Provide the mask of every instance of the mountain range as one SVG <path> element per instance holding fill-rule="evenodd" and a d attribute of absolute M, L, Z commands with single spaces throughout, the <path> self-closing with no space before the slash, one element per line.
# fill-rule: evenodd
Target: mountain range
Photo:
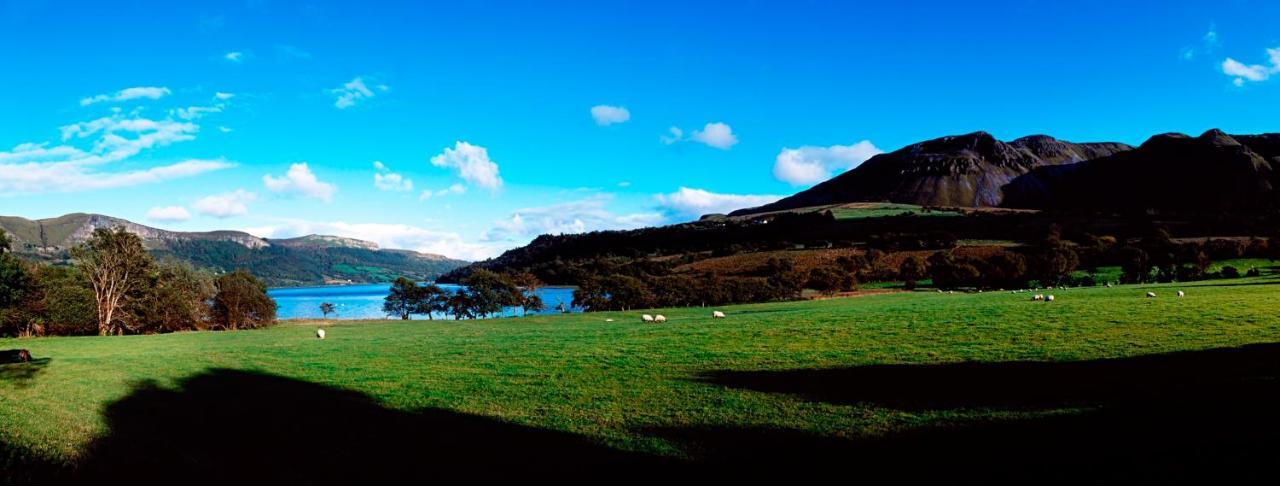
<path fill-rule="evenodd" d="M 401 275 L 421 280 L 428 280 L 467 263 L 440 255 L 404 250 L 380 249 L 376 243 L 357 239 L 325 235 L 313 235 L 284 239 L 268 239 L 237 231 L 183 232 L 164 230 L 105 215 L 77 213 L 53 218 L 36 220 L 0 215 L 0 226 L 12 239 L 15 253 L 30 258 L 52 261 L 67 261 L 71 248 L 85 241 L 96 229 L 120 227 L 141 237 L 148 250 L 157 257 L 187 262 L 197 267 L 217 272 L 247 269 L 271 286 L 316 285 L 330 283 L 369 283 L 390 281 Z"/>
<path fill-rule="evenodd" d="M 1276 167 L 1280 167 L 1280 134 L 1230 135 L 1215 129 L 1196 137 L 1175 133 L 1155 135 L 1136 148 L 1119 142 L 1073 143 L 1038 134 L 1003 143 L 984 131 L 915 143 L 893 152 L 877 155 L 855 168 L 811 188 L 771 204 L 732 212 L 736 216 L 854 202 L 894 202 L 936 207 L 1083 210 L 1160 210 L 1181 211 L 1256 210 L 1274 208 L 1278 200 Z"/>

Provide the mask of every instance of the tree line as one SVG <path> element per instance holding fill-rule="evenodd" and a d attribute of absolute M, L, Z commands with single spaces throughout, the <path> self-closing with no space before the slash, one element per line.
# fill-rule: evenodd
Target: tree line
<path fill-rule="evenodd" d="M 182 263 L 157 260 L 145 251 L 141 238 L 120 228 L 97 230 L 83 243 L 71 251 L 73 265 L 53 265 L 23 261 L 11 254 L 11 244 L 6 234 L 0 229 L 0 336 L 149 334 L 190 330 L 229 330 L 263 327 L 276 322 L 276 305 L 266 292 L 266 286 L 247 271 L 240 270 L 216 276 Z"/>
<path fill-rule="evenodd" d="M 433 283 L 421 284 L 402 276 L 396 279 L 384 300 L 383 309 L 387 315 L 407 320 L 416 315 L 424 315 L 430 320 L 437 316 L 451 316 L 456 320 L 485 318 L 502 315 L 506 308 L 520 308 L 524 314 L 543 310 L 545 305 L 537 291 L 543 284 L 530 273 L 498 273 L 481 269 L 469 275 L 460 282 L 463 286 L 452 292 Z"/>

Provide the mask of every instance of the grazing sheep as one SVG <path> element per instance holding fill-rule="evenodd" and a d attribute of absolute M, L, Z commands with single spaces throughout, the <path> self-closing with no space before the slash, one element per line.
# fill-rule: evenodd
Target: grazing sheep
<path fill-rule="evenodd" d="M 641 316 L 642 321 L 647 323 L 652 322 L 654 322 L 654 317 L 650 315 L 646 314 L 645 314 Z"/>
<path fill-rule="evenodd" d="M 323 340 L 326 336 L 326 331 L 323 329 L 317 329 L 316 333 L 316 337 Z"/>
<path fill-rule="evenodd" d="M 1051 294 L 1045 297 L 1045 301 L 1048 302 L 1052 302 L 1055 300 L 1055 296 Z"/>
<path fill-rule="evenodd" d="M 1180 290 L 1178 291 L 1177 292 L 1177 297 L 1185 297 L 1185 292 Z"/>
<path fill-rule="evenodd" d="M 726 314 L 721 311 L 713 311 L 712 316 L 714 318 L 726 318 Z"/>
<path fill-rule="evenodd" d="M 665 323 L 667 319 L 663 315 L 659 314 L 654 317 L 654 322 L 659 323 Z"/>
<path fill-rule="evenodd" d="M 1155 298 L 1156 296 L 1157 295 L 1153 292 L 1147 292 L 1146 295 L 1147 298 Z"/>
<path fill-rule="evenodd" d="M 605 321 L 606 322 L 614 322 L 614 319 L 610 318 L 606 318 Z"/>

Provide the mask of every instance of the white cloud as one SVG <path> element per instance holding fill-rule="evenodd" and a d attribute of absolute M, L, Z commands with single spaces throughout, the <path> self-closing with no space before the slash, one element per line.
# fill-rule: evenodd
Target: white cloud
<path fill-rule="evenodd" d="M 232 163 L 219 160 L 201 160 L 195 159 L 147 169 L 122 172 L 107 172 L 97 171 L 80 163 L 60 161 L 46 162 L 3 163 L 15 156 L 24 157 L 28 156 L 39 157 L 35 152 L 52 153 L 61 153 L 63 146 L 46 149 L 40 146 L 33 151 L 20 146 L 12 152 L 0 152 L 0 195 L 12 195 L 54 192 L 72 192 L 123 187 L 189 177 L 212 171 L 234 167 Z"/>
<path fill-rule="evenodd" d="M 597 124 L 601 126 L 605 126 L 618 123 L 624 123 L 630 119 L 630 112 L 625 107 L 621 107 L 606 105 L 598 105 L 592 107 L 590 110 L 591 115 Z"/>
<path fill-rule="evenodd" d="M 469 183 L 474 184 L 491 191 L 501 188 L 503 182 L 499 175 L 499 166 L 490 159 L 486 148 L 463 141 L 457 141 L 454 148 L 444 148 L 442 152 L 432 157 L 430 161 L 433 166 L 451 169 L 456 172 L 458 176 Z"/>
<path fill-rule="evenodd" d="M 773 173 L 777 179 L 795 185 L 810 185 L 827 180 L 835 173 L 846 171 L 855 167 L 871 157 L 884 152 L 868 141 L 864 140 L 851 145 L 834 145 L 829 147 L 803 146 L 799 148 L 783 148 L 776 157 Z"/>
<path fill-rule="evenodd" d="M 402 192 L 413 190 L 413 184 L 412 180 L 406 179 L 400 174 L 391 172 L 389 168 L 380 161 L 375 161 L 374 166 L 377 172 L 374 175 L 374 186 L 378 189 L 383 191 Z"/>
<path fill-rule="evenodd" d="M 683 130 L 672 125 L 668 130 L 668 134 L 660 136 L 660 141 L 667 146 L 682 141 L 684 138 Z"/>
<path fill-rule="evenodd" d="M 256 194 L 242 190 L 235 191 L 207 196 L 196 201 L 192 206 L 194 210 L 203 215 L 219 218 L 226 218 L 248 214 L 248 203 L 256 199 Z"/>
<path fill-rule="evenodd" d="M 774 202 L 785 196 L 777 195 L 745 195 L 713 193 L 705 190 L 681 187 L 677 192 L 655 196 L 663 208 L 678 216 L 695 218 L 707 214 L 723 214 L 739 209 L 758 206 Z"/>
<path fill-rule="evenodd" d="M 145 217 L 149 220 L 163 223 L 182 222 L 191 219 L 191 215 L 186 208 L 179 206 L 167 206 L 165 207 L 154 207 L 148 210 Z"/>
<path fill-rule="evenodd" d="M 151 167 L 139 167 L 124 171 L 110 171 L 111 164 L 128 161 L 132 157 L 148 150 L 194 139 L 200 127 L 192 122 L 172 119 L 176 111 L 171 111 L 171 118 L 157 120 L 139 117 L 140 110 L 131 110 L 127 113 L 115 107 L 113 115 L 59 127 L 62 144 L 24 142 L 7 151 L 0 151 L 0 195 L 69 192 L 122 187 L 193 176 L 234 166 L 231 162 L 218 159 L 192 159 Z M 103 98 L 132 99 L 163 96 L 169 92 L 166 88 L 131 88 Z"/>
<path fill-rule="evenodd" d="M 335 98 L 334 106 L 339 109 L 345 109 L 354 106 L 359 102 L 372 98 L 376 96 L 376 92 L 368 87 L 362 77 L 357 77 L 338 88 L 329 91 Z M 388 86 L 384 84 L 380 84 L 373 86 L 378 92 L 385 92 L 389 90 Z"/>
<path fill-rule="evenodd" d="M 228 61 L 236 63 L 241 63 L 244 59 L 244 54 L 239 51 L 231 51 L 224 54 L 223 58 Z"/>
<path fill-rule="evenodd" d="M 1237 86 L 1242 86 L 1247 82 L 1260 82 L 1268 80 L 1271 76 L 1280 72 L 1280 47 L 1266 49 L 1268 56 L 1268 65 L 1253 64 L 1247 65 L 1231 58 L 1226 58 L 1221 65 L 1222 70 L 1224 74 L 1233 78 L 1233 83 Z"/>
<path fill-rule="evenodd" d="M 332 222 L 317 222 L 294 219 L 284 219 L 275 224 L 261 227 L 245 228 L 246 232 L 265 238 L 285 238 L 316 234 L 332 235 L 372 241 L 378 244 L 380 248 L 395 249 L 405 249 L 442 255 L 465 260 L 480 260 L 496 256 L 509 247 L 501 244 L 468 242 L 460 235 L 453 232 L 436 230 L 403 224 Z"/>
<path fill-rule="evenodd" d="M 148 99 L 155 100 L 172 93 L 167 87 L 130 87 L 111 94 L 102 94 L 81 99 L 80 103 L 82 107 L 101 102 L 120 102 L 138 99 Z"/>
<path fill-rule="evenodd" d="M 1211 23 L 1207 32 L 1201 38 L 1201 42 L 1199 46 L 1194 46 L 1184 47 L 1181 51 L 1181 55 L 1183 59 L 1188 61 L 1193 60 L 1200 54 L 1211 54 L 1221 43 L 1216 29 L 1216 25 Z"/>
<path fill-rule="evenodd" d="M 730 126 L 721 122 L 707 123 L 702 130 L 694 131 L 691 137 L 694 141 L 700 142 L 712 147 L 722 149 L 728 149 L 739 142 L 737 138 L 733 133 Z"/>
<path fill-rule="evenodd" d="M 506 241 L 522 244 L 533 237 L 543 234 L 564 234 L 581 233 L 589 231 L 631 229 L 660 224 L 666 218 L 658 212 L 642 213 L 616 214 L 607 209 L 607 205 L 613 199 L 608 195 L 599 195 L 580 200 L 547 206 L 519 209 L 507 218 L 496 222 L 481 238 L 485 241 Z"/>
<path fill-rule="evenodd" d="M 231 100 L 236 95 L 232 93 L 221 92 L 215 92 L 214 98 L 221 101 Z"/>
<path fill-rule="evenodd" d="M 718 149 L 727 150 L 739 142 L 730 125 L 720 122 L 707 123 L 701 130 L 695 130 L 686 138 L 682 129 L 674 126 L 670 127 L 667 135 L 660 136 L 660 141 L 664 144 L 669 145 L 684 141 L 698 142 Z"/>
<path fill-rule="evenodd" d="M 466 187 L 458 183 L 456 183 L 447 188 L 434 191 L 429 190 L 425 190 L 420 193 L 419 200 L 421 201 L 429 199 L 433 197 L 440 197 L 450 195 L 459 195 L 466 192 Z"/>
<path fill-rule="evenodd" d="M 277 178 L 268 174 L 263 176 L 264 185 L 272 192 L 281 193 L 292 193 L 329 202 L 337 189 L 335 185 L 319 181 L 306 162 L 293 163 L 282 177 Z"/>

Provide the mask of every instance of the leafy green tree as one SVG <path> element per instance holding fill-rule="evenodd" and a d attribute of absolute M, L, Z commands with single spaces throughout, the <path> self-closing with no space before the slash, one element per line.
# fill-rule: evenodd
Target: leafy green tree
<path fill-rule="evenodd" d="M 1127 283 L 1143 283 L 1149 280 L 1152 267 L 1147 252 L 1140 248 L 1134 247 L 1124 247 L 1119 251 L 1122 274 L 1122 280 Z"/>
<path fill-rule="evenodd" d="M 97 315 L 95 294 L 77 267 L 43 265 L 34 273 L 39 295 L 36 300 L 34 312 L 43 320 L 46 334 L 61 335 L 76 335 L 93 334 L 97 332 Z"/>
<path fill-rule="evenodd" d="M 472 307 L 472 314 L 482 317 L 487 317 L 492 314 L 500 313 L 507 307 L 517 306 L 521 304 L 521 295 L 519 290 L 509 279 L 504 276 L 486 269 L 477 269 L 461 282 L 467 287 Z"/>
<path fill-rule="evenodd" d="M 218 277 L 215 282 L 216 292 L 213 302 L 214 324 L 223 329 L 240 329 L 264 327 L 273 323 L 276 318 L 276 303 L 267 294 L 265 285 L 247 271 L 238 270 Z"/>
<path fill-rule="evenodd" d="M 330 302 L 323 302 L 319 304 L 319 310 L 321 311 L 324 318 L 327 319 L 328 315 L 336 312 L 336 308 L 334 304 Z"/>
<path fill-rule="evenodd" d="M 384 298 L 383 311 L 389 315 L 397 316 L 404 320 L 409 320 L 418 305 L 421 294 L 416 283 L 408 278 L 401 276 L 392 283 L 388 295 Z"/>
<path fill-rule="evenodd" d="M 96 230 L 86 242 L 72 250 L 71 254 L 94 290 L 97 309 L 97 322 L 99 335 L 123 332 L 122 320 L 131 296 L 145 280 L 153 262 L 143 246 L 141 238 L 121 228 L 110 230 L 101 228 Z"/>
<path fill-rule="evenodd" d="M 478 316 L 473 312 L 474 306 L 471 293 L 468 289 L 464 288 L 458 290 L 448 297 L 447 306 L 450 312 L 456 320 L 469 319 L 474 319 Z"/>
<path fill-rule="evenodd" d="M 438 313 L 446 313 L 449 309 L 448 303 L 449 293 L 439 286 L 433 283 L 416 287 L 416 293 L 411 300 L 413 303 L 412 313 L 417 314 L 425 314 L 429 320 L 433 320 L 433 314 Z"/>
<path fill-rule="evenodd" d="M 809 274 L 807 286 L 827 296 L 835 295 L 841 291 L 853 286 L 853 278 L 851 273 L 837 266 L 832 265 L 830 266 L 823 266 L 813 269 Z"/>
<path fill-rule="evenodd" d="M 159 263 L 141 287 L 132 296 L 128 318 L 124 322 L 125 329 L 132 333 L 170 332 L 208 328 L 210 313 L 208 302 L 215 296 L 215 286 L 211 276 L 183 263 Z"/>
<path fill-rule="evenodd" d="M 572 306 L 581 308 L 587 311 L 601 311 L 608 310 L 610 303 L 609 296 L 605 290 L 604 286 L 603 279 L 596 277 L 591 277 L 583 281 L 573 292 Z"/>
<path fill-rule="evenodd" d="M 519 306 L 525 316 L 529 313 L 542 311 L 545 307 L 544 302 L 537 292 L 543 285 L 541 281 L 534 275 L 528 272 L 517 272 L 512 274 L 508 277 L 512 284 L 516 286 L 520 294 L 519 299 Z"/>

